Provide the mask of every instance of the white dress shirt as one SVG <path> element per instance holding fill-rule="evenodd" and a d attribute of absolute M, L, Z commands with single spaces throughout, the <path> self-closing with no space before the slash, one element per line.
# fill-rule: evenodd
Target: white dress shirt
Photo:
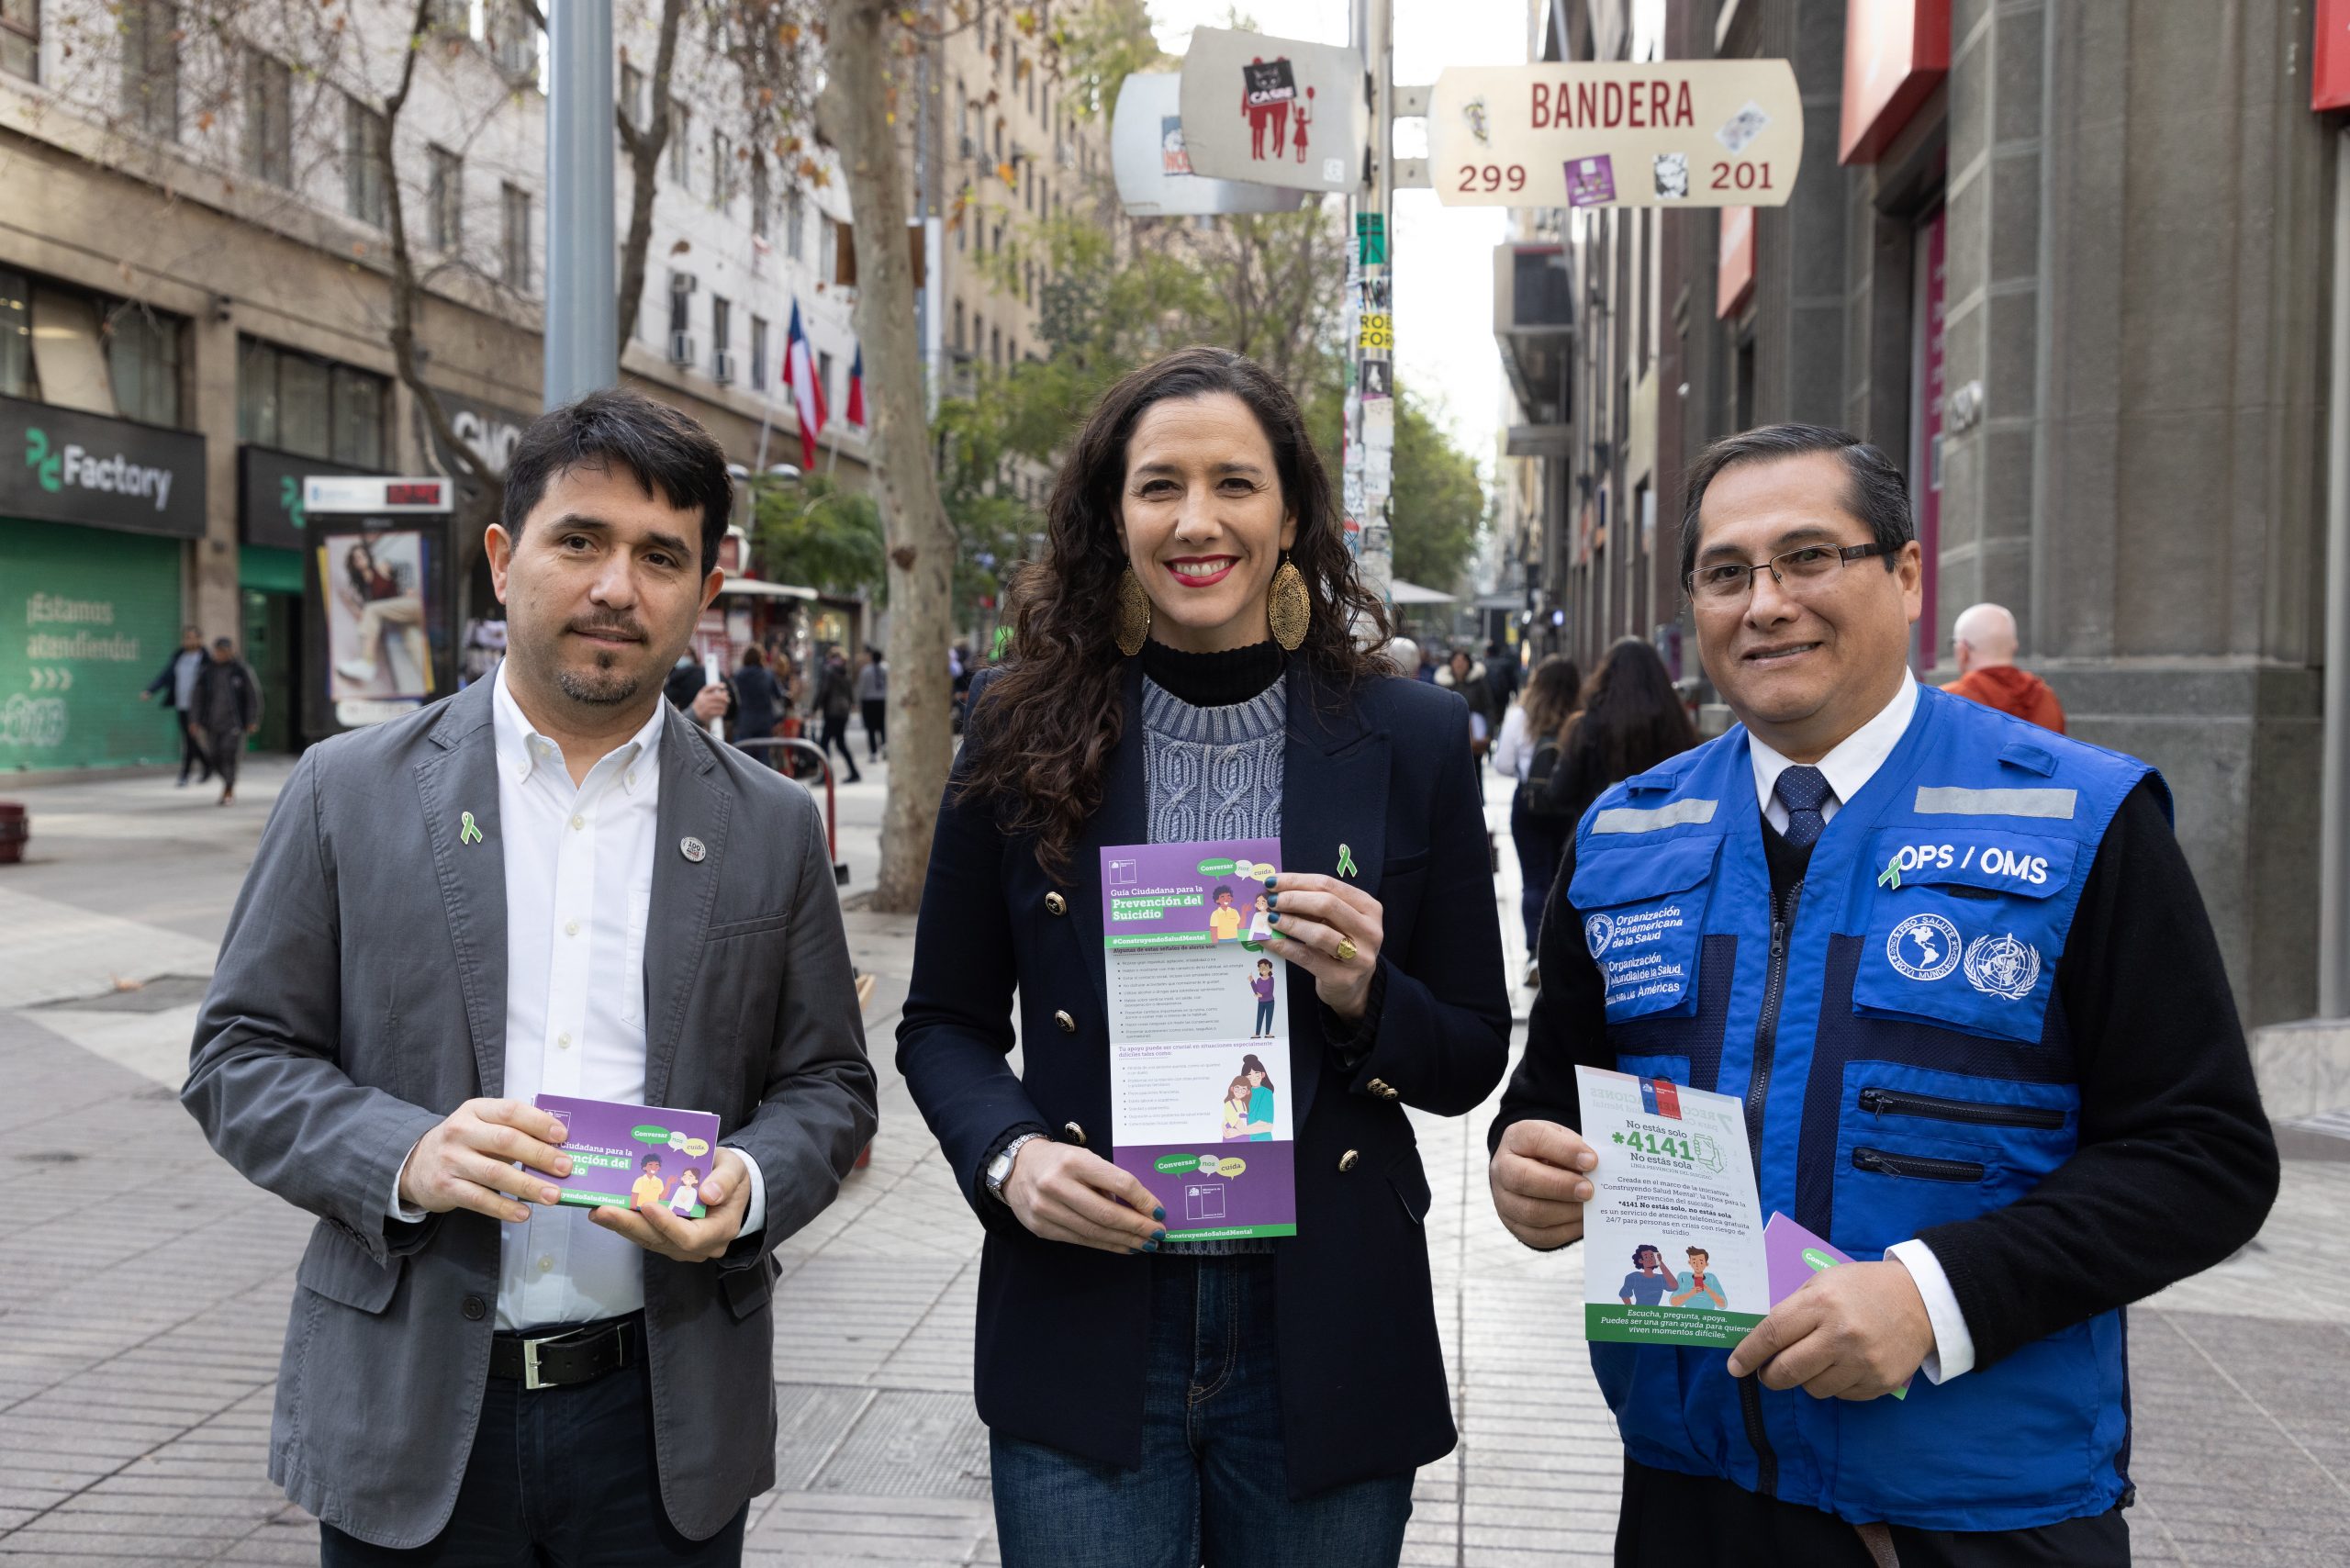
<path fill-rule="evenodd" d="M 1854 797 L 1886 761 L 1907 731 L 1919 699 L 1916 681 L 1906 671 L 1898 692 L 1883 710 L 1814 764 L 1828 779 L 1831 792 L 1821 805 L 1823 821 L 1832 821 L 1842 802 Z M 1919 1369 L 1930 1381 L 1940 1384 L 1972 1369 L 1976 1355 L 1969 1330 L 1942 1266 L 1923 1241 L 1914 1238 L 1896 1244 L 1885 1254 L 1907 1267 L 1925 1304 L 1936 1343 Z M 1790 813 L 1774 793 L 1779 775 L 1795 763 L 1749 733 L 1749 746 L 1759 801 L 1767 822 L 1783 834 L 1787 828 Z"/>
<path fill-rule="evenodd" d="M 496 673 L 493 709 L 508 930 L 504 1097 L 528 1103 L 543 1093 L 642 1105 L 645 1092 L 645 942 L 656 842 L 660 735 L 668 704 L 665 700 L 632 738 L 599 760 L 575 787 L 559 744 L 534 730 L 512 696 L 503 665 Z M 533 1204 L 529 1221 L 503 1225 L 497 1325 L 506 1329 L 595 1321 L 643 1307 L 643 1251 L 626 1238 L 591 1224 L 584 1208 Z M 750 1187 L 744 1235 L 764 1226 L 764 1183 L 755 1161 L 744 1159 Z M 423 1216 L 399 1204 L 396 1187 L 392 1212 L 408 1221 Z"/>

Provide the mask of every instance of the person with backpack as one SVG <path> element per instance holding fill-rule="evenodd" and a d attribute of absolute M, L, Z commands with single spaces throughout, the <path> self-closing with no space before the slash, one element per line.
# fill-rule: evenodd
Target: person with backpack
<path fill-rule="evenodd" d="M 1539 803 L 1557 762 L 1561 734 L 1579 705 L 1581 678 L 1577 663 L 1564 655 L 1550 655 L 1538 665 L 1528 682 L 1523 700 L 1511 707 L 1504 719 L 1494 753 L 1494 769 L 1516 777 L 1516 784 L 1511 805 L 1510 827 L 1521 870 L 1521 910 L 1528 958 L 1528 984 L 1537 978 L 1533 962 L 1542 913 L 1572 822 L 1559 818 Z"/>

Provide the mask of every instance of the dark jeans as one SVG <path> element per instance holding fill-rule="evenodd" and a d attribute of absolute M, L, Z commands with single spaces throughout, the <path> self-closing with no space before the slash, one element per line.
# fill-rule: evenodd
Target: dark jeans
<path fill-rule="evenodd" d="M 1628 1459 L 1615 1553 L 1616 1568 L 1684 1568 L 1691 1563 L 1737 1563 L 1742 1568 L 1873 1568 L 1874 1559 L 1855 1526 L 1828 1513 L 1760 1495 L 1719 1477 L 1698 1477 L 1645 1466 Z M 2103 1515 L 2021 1530 L 1965 1532 L 1892 1527 L 1886 1533 L 1902 1568 L 2128 1568 L 2131 1559 L 2126 1521 L 2119 1507 Z"/>
<path fill-rule="evenodd" d="M 199 782 L 208 781 L 212 774 L 212 764 L 200 733 L 193 724 L 188 711 L 181 710 L 176 712 L 182 744 L 179 781 L 185 784 L 192 767 L 201 768 Z"/>
<path fill-rule="evenodd" d="M 883 700 L 864 700 L 861 703 L 861 714 L 868 743 L 868 760 L 878 759 L 880 750 L 886 744 L 887 701 Z"/>
<path fill-rule="evenodd" d="M 1397 1563 L 1411 1507 L 1412 1473 L 1360 1482 L 1299 1501 L 1290 1498 L 1285 1477 L 1273 1323 L 1274 1259 L 1259 1255 L 1153 1258 L 1142 1468 L 1131 1472 L 1002 1435 L 990 1436 L 994 1500 L 1003 1568 L 1378 1568 Z"/>
<path fill-rule="evenodd" d="M 218 775 L 226 792 L 234 790 L 246 737 L 240 730 L 229 729 L 209 733 L 211 743 L 207 750 L 213 771 Z"/>
<path fill-rule="evenodd" d="M 1544 910 L 1573 825 L 1568 818 L 1536 813 L 1529 809 L 1529 787 L 1520 781 L 1513 797 L 1510 821 L 1511 832 L 1521 868 L 1521 912 L 1529 962 L 1534 959 Z"/>
<path fill-rule="evenodd" d="M 847 737 L 847 714 L 836 716 L 828 712 L 822 716 L 819 745 L 828 761 L 835 746 L 847 767 L 849 780 L 854 781 L 860 776 Z"/>
<path fill-rule="evenodd" d="M 632 1568 L 665 1564 L 674 1568 L 729 1568 L 741 1562 L 748 1505 L 708 1541 L 689 1540 L 672 1527 L 659 1495 L 649 1378 L 639 1328 L 632 1364 L 585 1384 L 531 1392 L 518 1381 L 491 1378 L 452 1518 L 441 1534 L 424 1547 L 402 1550 L 374 1546 L 322 1523 L 320 1568 Z"/>
<path fill-rule="evenodd" d="M 1270 998 L 1258 1001 L 1256 1014 L 1255 1033 L 1259 1036 L 1270 1035 L 1274 1019 L 1275 1004 Z"/>

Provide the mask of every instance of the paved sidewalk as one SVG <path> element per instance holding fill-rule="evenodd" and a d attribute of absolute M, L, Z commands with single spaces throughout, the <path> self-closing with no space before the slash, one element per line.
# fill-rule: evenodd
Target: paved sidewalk
<path fill-rule="evenodd" d="M 0 1249 L 0 1553 L 50 1563 L 292 1563 L 316 1561 L 315 1528 L 265 1480 L 265 1439 L 280 1338 L 308 1219 L 246 1184 L 211 1155 L 174 1098 L 204 975 L 283 766 L 249 768 L 236 808 L 151 778 L 32 790 L 34 861 L 0 871 L 0 1155 L 18 1204 Z M 867 1025 L 882 1079 L 882 1130 L 870 1168 L 851 1176 L 839 1203 L 784 1247 L 778 1307 L 779 1489 L 755 1505 L 750 1561 L 777 1565 L 993 1563 L 985 1443 L 968 1394 L 979 1234 L 890 1061 L 912 947 L 912 919 L 850 912 L 852 950 L 880 984 Z M 2140 1505 L 2131 1516 L 2140 1562 L 2250 1568 L 2350 1562 L 2350 1441 L 2336 1416 L 2350 1395 L 2350 1159 L 2293 1159 L 2277 1217 L 2247 1252 L 2131 1314 Z M 1462 1447 L 1420 1476 L 1406 1562 L 1457 1566 L 1606 1562 L 1619 1455 L 1578 1338 L 1581 1249 L 1544 1257 L 1522 1249 L 1493 1221 L 1483 1191 L 1483 1113 L 1456 1122 L 1416 1118 L 1435 1198 L 1428 1230 Z M 855 894 L 872 881 L 883 769 L 841 797 L 842 848 Z M 1502 908 L 1518 972 L 1516 871 L 1505 839 Z M 1505 829 L 1505 796 L 1495 788 L 1488 820 Z"/>

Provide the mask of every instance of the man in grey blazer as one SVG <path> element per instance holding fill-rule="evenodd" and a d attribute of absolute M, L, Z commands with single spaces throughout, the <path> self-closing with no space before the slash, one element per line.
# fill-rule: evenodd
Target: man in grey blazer
<path fill-rule="evenodd" d="M 487 555 L 509 620 L 509 655 L 498 675 L 415 714 L 312 747 L 285 786 L 235 911 L 196 1032 L 184 1101 L 219 1152 L 258 1184 L 319 1216 L 299 1267 L 272 1428 L 270 1475 L 321 1520 L 324 1563 L 737 1563 L 749 1498 L 774 1484 L 773 1249 L 829 1203 L 875 1126 L 875 1096 L 822 828 L 805 790 L 711 740 L 662 700 L 662 679 L 722 581 L 714 563 L 732 502 L 722 452 L 690 419 L 629 392 L 601 392 L 540 418 L 519 443 Z M 568 1174 L 561 1125 L 532 1103 L 540 1092 L 716 1113 L 722 1126 L 695 1221 L 655 1203 L 634 1209 L 564 1207 L 543 1177 Z"/>

